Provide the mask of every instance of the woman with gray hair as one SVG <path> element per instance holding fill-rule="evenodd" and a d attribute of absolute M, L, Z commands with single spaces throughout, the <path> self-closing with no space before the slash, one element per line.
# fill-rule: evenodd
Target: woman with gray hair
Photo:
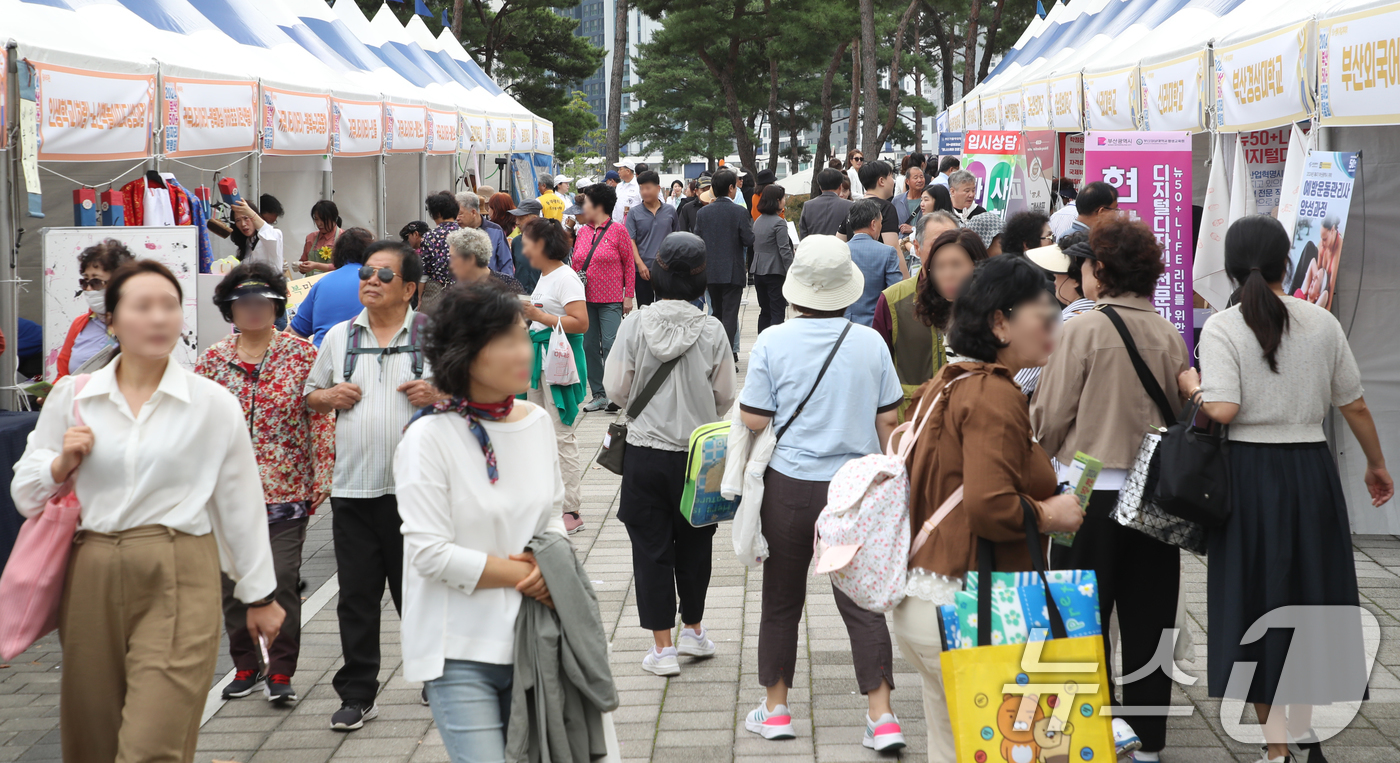
<path fill-rule="evenodd" d="M 477 228 L 460 228 L 447 235 L 447 242 L 450 253 L 450 268 L 458 283 L 472 283 L 489 280 L 512 294 L 524 294 L 525 290 L 517 280 L 490 270 L 489 265 L 492 253 L 492 243 L 487 233 Z"/>

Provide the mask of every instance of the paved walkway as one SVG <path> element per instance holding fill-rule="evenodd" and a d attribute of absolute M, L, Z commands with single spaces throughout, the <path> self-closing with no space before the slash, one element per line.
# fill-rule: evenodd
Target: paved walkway
<path fill-rule="evenodd" d="M 640 671 L 639 662 L 652 637 L 639 628 L 631 588 L 630 547 L 625 529 L 614 517 L 620 478 L 600 468 L 588 468 L 583 482 L 585 530 L 572 537 L 599 594 L 602 617 L 612 637 L 613 665 L 622 705 L 615 715 L 624 760 L 687 763 L 833 763 L 880 759 L 860 745 L 865 702 L 855 689 L 848 641 L 825 578 L 811 578 L 791 705 L 799 738 L 784 742 L 767 742 L 743 730 L 743 717 L 763 696 L 756 674 L 761 572 L 744 568 L 734 557 L 727 523 L 717 533 L 706 623 L 720 649 L 716 658 L 683 664 L 680 677 L 665 680 Z M 303 571 L 309 582 L 299 671 L 294 682 L 303 699 L 287 709 L 274 708 L 257 693 L 241 700 L 208 702 L 197 762 L 314 763 L 361 761 L 437 763 L 448 760 L 427 708 L 419 704 L 419 686 L 402 680 L 397 616 L 387 599 L 383 617 L 380 717 L 350 735 L 328 730 L 329 715 L 340 706 L 330 681 L 341 660 L 335 613 L 335 568 L 328 511 L 315 517 L 308 533 Z M 1382 622 L 1382 640 L 1368 700 L 1347 730 L 1327 745 L 1328 758 L 1336 763 L 1400 761 L 1400 622 L 1400 538 L 1357 537 L 1356 560 L 1364 603 Z M 57 695 L 61 654 L 52 635 L 0 670 L 0 762 L 59 759 Z M 1192 716 L 1172 719 L 1165 760 L 1179 763 L 1256 762 L 1256 748 L 1230 740 L 1220 725 L 1220 702 L 1205 697 L 1205 563 L 1186 555 L 1184 593 L 1197 646 L 1195 663 L 1185 666 L 1198 684 L 1176 690 L 1174 704 L 1193 707 Z M 905 760 L 924 761 L 926 748 L 918 676 L 897 654 L 894 702 L 909 741 Z M 610 417 L 590 413 L 577 432 L 590 457 L 600 443 Z M 755 331 L 756 308 L 745 309 L 744 349 Z M 224 655 L 210 696 L 216 698 L 230 666 Z"/>

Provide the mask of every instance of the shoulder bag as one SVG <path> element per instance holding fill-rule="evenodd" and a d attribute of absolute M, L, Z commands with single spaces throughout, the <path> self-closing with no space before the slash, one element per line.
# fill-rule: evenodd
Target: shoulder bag
<path fill-rule="evenodd" d="M 607 231 L 614 222 L 610 220 L 601 228 L 595 230 L 594 237 L 590 248 L 582 267 L 578 272 L 579 277 L 586 295 L 587 287 L 587 272 L 597 248 Z"/>
<path fill-rule="evenodd" d="M 1167 425 L 1166 429 L 1152 428 L 1145 436 L 1111 516 L 1122 525 L 1137 529 L 1166 543 L 1198 553 L 1204 552 L 1206 528 L 1218 526 L 1228 518 L 1228 475 L 1226 435 L 1195 426 L 1194 421 L 1201 405 L 1197 402 L 1184 406 L 1179 417 L 1173 415 L 1166 394 L 1143 360 L 1127 327 L 1112 307 L 1104 306 L 1101 310 L 1119 332 L 1142 385 L 1157 406 Z"/>
<path fill-rule="evenodd" d="M 625 455 L 626 441 L 630 421 L 640 415 L 677 364 L 689 349 L 685 352 L 663 363 L 651 377 L 628 407 L 623 420 L 610 424 L 600 451 L 596 459 L 597 463 L 615 474 L 622 475 Z"/>

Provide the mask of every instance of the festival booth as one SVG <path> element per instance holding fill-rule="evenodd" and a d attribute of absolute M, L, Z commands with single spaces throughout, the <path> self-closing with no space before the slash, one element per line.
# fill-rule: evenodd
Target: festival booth
<path fill-rule="evenodd" d="M 1360 365 L 1367 396 L 1387 453 L 1400 453 L 1400 317 L 1389 307 L 1400 282 L 1400 261 L 1386 255 L 1400 245 L 1400 209 L 1366 203 L 1400 195 L 1400 143 L 1392 126 L 1400 123 L 1395 97 L 1400 75 L 1400 0 L 1071 0 L 1033 21 L 986 79 L 937 118 L 940 133 L 955 135 L 964 155 L 991 178 L 997 151 L 1015 143 L 1019 156 L 1001 155 L 1014 172 L 1027 172 L 1039 158 L 1032 153 L 1043 130 L 1061 133 L 1053 162 L 1059 175 L 1111 182 L 1136 203 L 1173 198 L 1176 166 L 1181 168 L 1181 199 L 1199 207 L 1200 232 L 1185 248 L 1184 270 L 1175 276 L 1172 261 L 1159 291 L 1159 309 L 1172 320 L 1178 313 L 1175 278 L 1212 304 L 1223 307 L 1231 287 L 1223 272 L 1223 232 L 1231 221 L 1249 213 L 1275 214 L 1294 237 L 1295 279 L 1288 288 L 1331 309 L 1342 323 Z M 1400 506 L 1372 507 L 1363 485 L 1365 459 L 1347 427 L 1333 426 L 1331 436 L 1356 534 L 1400 534 Z M 1340 254 L 1335 276 L 1314 278 L 1311 263 L 1326 216 Z M 1135 212 L 1153 225 L 1171 257 L 1181 240 L 1179 219 L 1154 214 L 1151 205 Z M 1190 150 L 1190 157 L 1141 159 L 1155 148 Z M 1031 187 L 1011 184 L 1025 201 Z M 1001 187 L 989 181 L 982 198 Z"/>

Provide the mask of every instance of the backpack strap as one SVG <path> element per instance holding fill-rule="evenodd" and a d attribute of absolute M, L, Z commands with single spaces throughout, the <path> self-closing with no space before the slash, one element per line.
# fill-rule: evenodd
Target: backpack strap
<path fill-rule="evenodd" d="M 384 348 L 378 347 L 362 347 L 363 327 L 354 323 L 353 319 L 347 322 L 347 346 L 343 369 L 344 381 L 350 381 L 360 355 L 374 355 L 378 356 L 411 353 L 412 367 L 415 379 L 422 379 L 425 363 L 419 336 L 426 324 L 427 316 L 421 312 L 415 314 L 409 329 L 409 340 L 407 344 Z"/>
<path fill-rule="evenodd" d="M 964 487 L 960 485 L 923 524 L 915 538 L 911 542 L 908 558 L 912 559 L 927 541 L 933 529 L 951 513 L 962 501 L 964 493 Z M 964 373 L 949 381 L 935 397 L 920 421 L 912 436 L 906 435 L 902 441 L 896 455 L 903 461 L 912 450 L 913 445 L 919 438 L 927 421 L 942 395 L 956 382 L 973 375 L 973 371 Z M 916 407 L 915 416 L 911 420 L 918 417 L 919 409 Z M 890 440 L 892 448 L 894 437 L 893 432 Z M 909 427 L 911 422 L 906 422 L 902 427 Z M 923 402 L 921 398 L 920 409 Z"/>
<path fill-rule="evenodd" d="M 354 319 L 345 321 L 347 338 L 347 342 L 343 366 L 343 381 L 349 382 L 356 366 L 358 355 L 362 353 L 360 327 L 355 324 Z"/>

